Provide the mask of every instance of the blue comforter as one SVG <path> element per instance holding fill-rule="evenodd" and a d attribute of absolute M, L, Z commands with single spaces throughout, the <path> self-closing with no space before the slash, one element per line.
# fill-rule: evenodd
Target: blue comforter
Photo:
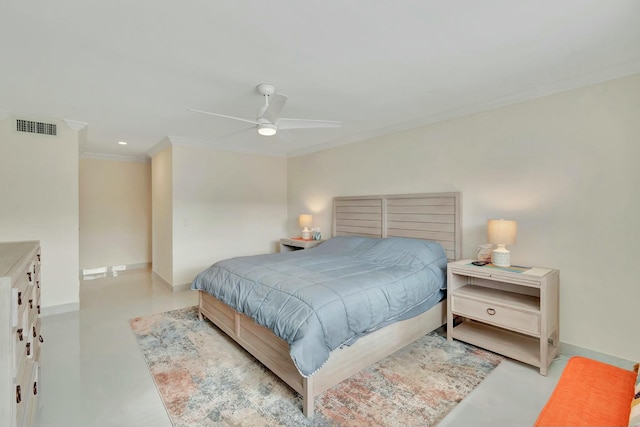
<path fill-rule="evenodd" d="M 446 285 L 446 256 L 441 246 L 435 242 L 404 238 L 390 238 L 380 239 L 342 236 L 332 238 L 315 248 L 292 252 L 232 258 L 218 262 L 199 274 L 192 283 L 192 289 L 203 290 L 264 326 L 289 343 L 291 357 L 301 374 L 306 377 L 311 375 L 325 363 L 332 351 L 355 340 L 359 337 L 392 322 L 419 314 L 442 299 Z"/>

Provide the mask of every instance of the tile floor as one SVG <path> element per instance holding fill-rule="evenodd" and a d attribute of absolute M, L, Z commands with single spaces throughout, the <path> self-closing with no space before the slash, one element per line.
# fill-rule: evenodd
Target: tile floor
<path fill-rule="evenodd" d="M 80 281 L 80 311 L 43 317 L 42 330 L 46 341 L 42 351 L 40 405 L 36 427 L 99 427 L 116 426 L 139 427 L 147 426 L 170 427 L 171 424 L 128 324 L 128 320 L 134 317 L 195 305 L 198 296 L 192 291 L 172 293 L 153 278 L 148 270 L 135 270 L 115 276 Z M 502 363 L 464 400 L 440 423 L 440 427 L 461 426 L 531 426 L 552 390 L 566 362 L 566 357 L 561 357 L 552 364 L 548 377 L 541 377 L 535 368 L 508 360 Z"/>

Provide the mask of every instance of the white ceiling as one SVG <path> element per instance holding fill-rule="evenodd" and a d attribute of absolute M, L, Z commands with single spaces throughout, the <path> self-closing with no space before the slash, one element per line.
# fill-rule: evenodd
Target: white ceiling
<path fill-rule="evenodd" d="M 531 98 L 640 72 L 640 0 L 401 0 L 319 0 L 296 1 L 220 0 L 150 1 L 24 0 L 2 2 L 0 9 L 0 109 L 25 119 L 69 119 L 87 123 L 86 139 L 81 142 L 81 153 L 136 157 L 143 156 L 167 135 L 174 141 L 283 156 L 290 156 L 382 135 Z M 261 137 L 245 123 L 187 112 L 192 108 L 253 119 L 262 101 L 254 86 L 268 82 L 290 97 L 281 115 L 290 118 L 342 120 L 343 128 L 281 131 L 274 137 Z M 116 144 L 120 139 L 128 142 L 127 147 Z"/>

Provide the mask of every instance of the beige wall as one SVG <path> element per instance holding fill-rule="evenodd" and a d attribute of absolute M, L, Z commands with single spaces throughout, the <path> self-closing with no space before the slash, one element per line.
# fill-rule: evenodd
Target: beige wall
<path fill-rule="evenodd" d="M 82 158 L 79 163 L 80 169 L 79 191 L 80 247 L 80 269 L 86 269 L 124 265 L 135 265 L 151 263 L 151 178 L 150 163 Z"/>
<path fill-rule="evenodd" d="M 511 246 L 513 263 L 560 268 L 561 278 L 561 342 L 630 360 L 640 360 L 640 342 L 637 338 L 637 314 L 640 289 L 633 267 L 637 263 L 640 234 L 637 219 L 640 212 L 640 74 L 601 84 L 405 132 L 290 159 L 288 163 L 288 228 L 290 233 L 297 232 L 296 217 L 305 210 L 314 213 L 314 223 L 328 236 L 331 230 L 331 200 L 333 196 L 449 191 L 462 191 L 464 257 L 474 257 L 477 245 L 486 242 L 486 220 L 492 218 L 517 219 L 519 231 L 516 245 Z"/>
<path fill-rule="evenodd" d="M 181 288 L 188 286 L 197 274 L 218 260 L 234 256 L 276 252 L 279 238 L 286 236 L 285 229 L 287 209 L 286 194 L 286 159 L 222 151 L 183 145 L 172 145 L 152 157 L 153 217 L 153 270 L 172 286 Z"/>
<path fill-rule="evenodd" d="M 275 252 L 279 238 L 286 236 L 285 229 L 287 211 L 286 188 L 286 159 L 184 146 L 173 145 L 173 285 L 190 284 L 195 275 L 218 260 L 234 256 Z"/>
<path fill-rule="evenodd" d="M 40 240 L 42 249 L 42 305 L 45 310 L 56 306 L 62 310 L 77 309 L 79 302 L 78 262 L 79 257 L 78 234 L 78 132 L 71 130 L 63 121 L 52 121 L 57 124 L 58 136 L 53 136 L 16 132 L 15 127 L 15 117 L 9 116 L 0 122 L 0 241 Z"/>
<path fill-rule="evenodd" d="M 172 200 L 173 196 L 172 173 L 172 147 L 167 148 L 153 155 L 151 164 L 152 178 L 152 270 L 169 284 L 173 284 L 173 251 Z"/>

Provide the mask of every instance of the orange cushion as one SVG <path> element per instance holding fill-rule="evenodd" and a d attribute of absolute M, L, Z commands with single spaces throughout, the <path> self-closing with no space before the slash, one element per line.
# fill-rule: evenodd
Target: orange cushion
<path fill-rule="evenodd" d="M 630 406 L 636 376 L 634 372 L 593 360 L 581 357 L 571 357 L 568 362 L 553 393 L 537 419 L 534 427 L 581 426 L 627 426 L 629 422 Z"/>

